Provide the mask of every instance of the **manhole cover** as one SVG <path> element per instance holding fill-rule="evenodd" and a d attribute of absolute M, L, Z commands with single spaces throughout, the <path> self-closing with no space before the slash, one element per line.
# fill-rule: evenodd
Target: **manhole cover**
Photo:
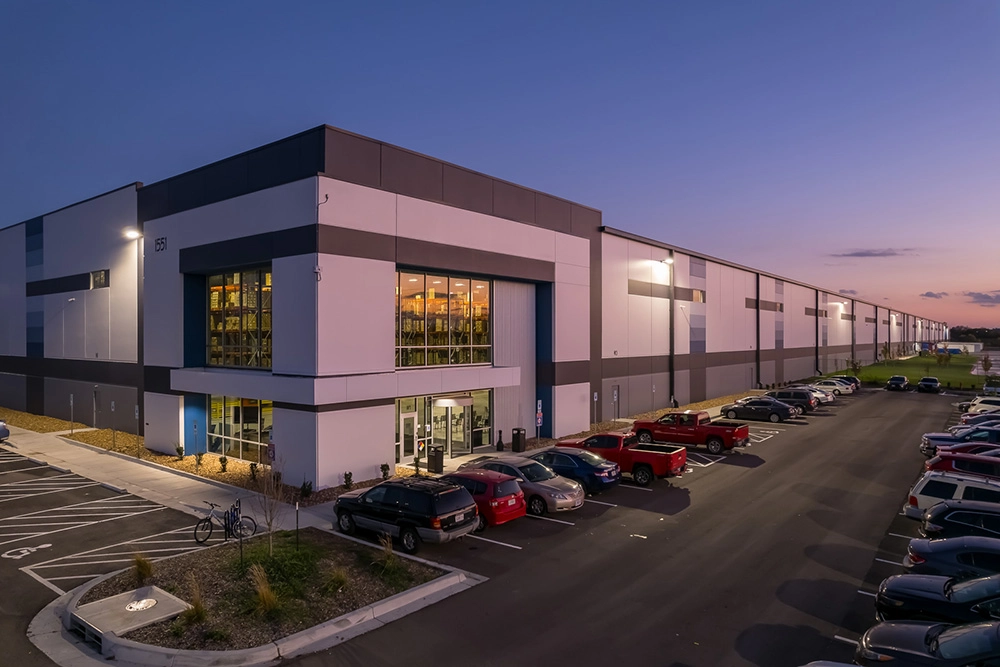
<path fill-rule="evenodd" d="M 157 604 L 157 600 L 148 598 L 128 603 L 125 607 L 126 611 L 134 612 L 137 611 L 142 611 L 151 608 Z"/>

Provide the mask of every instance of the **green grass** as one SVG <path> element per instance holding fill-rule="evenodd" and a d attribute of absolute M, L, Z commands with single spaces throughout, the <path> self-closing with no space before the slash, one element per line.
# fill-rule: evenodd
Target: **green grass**
<path fill-rule="evenodd" d="M 857 375 L 866 384 L 884 385 L 891 375 L 905 375 L 913 385 L 923 376 L 937 377 L 944 387 L 972 389 L 982 387 L 984 377 L 973 375 L 970 372 L 977 360 L 976 355 L 951 355 L 949 363 L 939 365 L 935 356 L 912 357 L 904 360 L 892 360 L 887 363 L 879 363 L 862 368 Z M 844 374 L 843 370 L 830 375 Z"/>

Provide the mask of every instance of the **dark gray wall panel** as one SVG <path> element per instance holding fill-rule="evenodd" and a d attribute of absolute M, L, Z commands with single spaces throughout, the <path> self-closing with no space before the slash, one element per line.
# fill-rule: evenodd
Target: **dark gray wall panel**
<path fill-rule="evenodd" d="M 571 206 L 569 202 L 540 193 L 535 193 L 535 214 L 536 224 L 561 233 L 572 233 L 571 214 Z"/>
<path fill-rule="evenodd" d="M 324 173 L 332 178 L 373 188 L 381 188 L 381 146 L 378 142 L 331 128 L 326 128 L 325 163 Z"/>
<path fill-rule="evenodd" d="M 494 211 L 495 215 L 517 221 L 533 224 L 535 223 L 535 197 L 534 192 L 499 181 L 494 181 L 493 191 Z"/>
<path fill-rule="evenodd" d="M 26 411 L 27 378 L 23 375 L 12 374 L 8 373 L 0 373 L 0 406 L 13 410 Z"/>
<path fill-rule="evenodd" d="M 485 214 L 493 214 L 493 180 L 480 174 L 445 164 L 443 168 L 443 201 L 448 204 L 460 208 Z"/>
<path fill-rule="evenodd" d="M 422 199 L 439 202 L 443 200 L 443 164 L 434 160 L 383 144 L 382 149 L 382 187 L 396 193 Z"/>

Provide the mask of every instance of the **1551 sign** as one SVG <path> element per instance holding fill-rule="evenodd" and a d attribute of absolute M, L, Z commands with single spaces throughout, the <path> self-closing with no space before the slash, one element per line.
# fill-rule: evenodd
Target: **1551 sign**
<path fill-rule="evenodd" d="M 154 251 L 157 252 L 165 251 L 167 247 L 167 237 L 157 237 L 154 242 Z"/>

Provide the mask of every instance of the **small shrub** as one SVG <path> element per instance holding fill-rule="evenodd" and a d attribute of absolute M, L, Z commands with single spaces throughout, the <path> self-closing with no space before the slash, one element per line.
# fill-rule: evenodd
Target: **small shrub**
<path fill-rule="evenodd" d="M 255 590 L 257 603 L 257 610 L 265 614 L 271 614 L 278 610 L 279 606 L 278 596 L 270 585 L 267 574 L 261 564 L 255 563 L 249 568 L 249 574 Z"/>
<path fill-rule="evenodd" d="M 399 557 L 394 551 L 393 541 L 391 536 L 383 533 L 379 535 L 379 542 L 382 548 L 378 556 L 376 557 L 375 562 L 379 565 L 386 571 L 398 569 L 399 565 Z"/>
<path fill-rule="evenodd" d="M 196 468 L 200 468 L 204 454 L 203 452 L 196 452 L 194 456 L 195 456 L 195 462 Z"/>
<path fill-rule="evenodd" d="M 311 481 L 305 480 L 300 487 L 300 497 L 304 499 L 309 497 L 312 493 L 313 489 L 313 485 Z"/>
<path fill-rule="evenodd" d="M 178 443 L 175 443 L 175 450 L 178 460 L 183 460 L 184 454 L 184 446 Z"/>
<path fill-rule="evenodd" d="M 382 534 L 378 537 L 382 549 L 376 557 L 372 560 L 372 564 L 378 567 L 378 576 L 387 584 L 397 591 L 407 588 L 408 575 L 398 555 L 394 552 L 392 539 L 390 535 Z"/>
<path fill-rule="evenodd" d="M 353 474 L 349 471 L 344 473 L 343 478 L 344 476 L 344 483 L 343 485 L 345 489 L 350 490 L 353 486 Z"/>
<path fill-rule="evenodd" d="M 170 626 L 170 633 L 175 637 L 180 637 L 184 635 L 185 629 L 185 621 L 181 618 L 177 618 Z"/>
<path fill-rule="evenodd" d="M 189 590 L 191 598 L 191 606 L 181 613 L 180 618 L 186 625 L 205 622 L 207 615 L 207 609 L 205 608 L 198 582 L 193 572 L 188 572 L 188 578 Z"/>
<path fill-rule="evenodd" d="M 151 560 L 146 557 L 143 554 L 137 553 L 133 555 L 133 566 L 137 588 L 145 585 L 148 580 L 152 578 L 154 571 L 154 566 Z"/>
<path fill-rule="evenodd" d="M 250 475 L 251 481 L 256 481 L 257 477 L 257 470 L 259 464 L 255 462 L 251 462 L 249 465 Z"/>
<path fill-rule="evenodd" d="M 208 628 L 204 630 L 203 635 L 204 639 L 211 641 L 228 641 L 230 637 L 230 633 L 225 630 L 217 628 Z"/>
<path fill-rule="evenodd" d="M 388 463 L 383 463 L 380 467 L 382 478 L 384 480 L 389 480 L 390 467 Z"/>
<path fill-rule="evenodd" d="M 348 578 L 346 573 L 342 568 L 338 568 L 329 573 L 321 588 L 321 592 L 326 596 L 331 596 L 341 591 L 348 583 Z"/>
<path fill-rule="evenodd" d="M 227 469 L 228 459 L 224 454 L 219 459 L 220 468 L 222 473 L 225 473 Z"/>

